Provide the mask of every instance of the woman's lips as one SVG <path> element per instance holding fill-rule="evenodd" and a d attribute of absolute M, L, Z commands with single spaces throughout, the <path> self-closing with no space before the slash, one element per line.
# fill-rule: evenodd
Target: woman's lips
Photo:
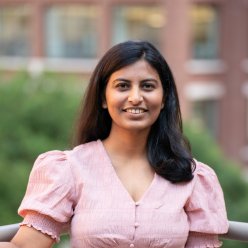
<path fill-rule="evenodd" d="M 126 109 L 122 111 L 126 112 L 128 115 L 136 116 L 140 116 L 143 115 L 148 111 L 144 109 Z"/>
<path fill-rule="evenodd" d="M 147 110 L 147 109 L 140 107 L 128 107 L 122 110 L 125 112 L 126 112 L 134 114 L 140 114 L 148 111 Z"/>

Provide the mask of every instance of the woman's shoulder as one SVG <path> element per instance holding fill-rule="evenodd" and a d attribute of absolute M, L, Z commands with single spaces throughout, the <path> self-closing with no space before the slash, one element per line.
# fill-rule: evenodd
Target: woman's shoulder
<path fill-rule="evenodd" d="M 192 181 L 192 193 L 193 195 L 197 195 L 197 199 L 203 198 L 205 199 L 211 195 L 219 195 L 223 197 L 223 192 L 217 176 L 214 170 L 209 166 L 203 163 L 196 160 L 195 159 L 196 167 L 196 168 L 194 172 L 194 177 Z"/>
<path fill-rule="evenodd" d="M 76 146 L 72 149 L 71 150 L 67 150 L 61 151 L 63 150 L 54 150 L 48 151 L 39 155 L 38 158 L 42 159 L 43 158 L 57 159 L 61 160 L 65 160 L 75 156 L 78 156 L 82 155 L 87 157 L 100 151 L 102 147 L 101 146 L 101 140 L 96 140 L 98 141 L 93 141 L 83 144 Z"/>
<path fill-rule="evenodd" d="M 186 188 L 182 187 L 185 189 L 187 188 L 188 192 L 191 194 L 198 189 L 200 189 L 203 191 L 209 191 L 209 189 L 215 187 L 221 189 L 218 179 L 218 178 L 214 170 L 208 165 L 195 159 L 194 160 L 194 164 L 192 164 L 193 172 L 192 171 L 193 176 L 192 180 L 185 182 L 181 184 L 187 186 Z M 201 197 L 200 194 L 199 197 Z"/>
<path fill-rule="evenodd" d="M 99 150 L 100 147 L 101 149 L 101 141 L 99 138 L 98 140 L 89 142 L 87 143 L 81 144 L 77 146 L 76 146 L 71 150 L 64 151 L 67 153 L 71 153 L 71 154 L 79 152 L 83 153 L 87 153 L 92 152 Z"/>
<path fill-rule="evenodd" d="M 45 167 L 49 166 L 50 168 L 53 167 L 61 167 L 62 164 L 64 167 L 77 164 L 89 164 L 98 159 L 100 160 L 103 153 L 102 145 L 100 140 L 96 140 L 98 141 L 93 141 L 88 143 L 82 144 L 75 147 L 71 150 L 67 150 L 63 151 L 59 150 L 54 150 L 43 153 L 39 155 L 35 162 L 35 167 Z"/>
<path fill-rule="evenodd" d="M 79 145 L 75 147 L 71 150 L 64 151 L 64 152 L 66 155 L 68 160 L 73 163 L 74 162 L 80 162 L 80 164 L 86 164 L 84 163 L 90 164 L 95 163 L 99 160 L 100 162 L 101 160 L 104 155 L 104 148 L 102 144 L 101 140 L 95 140 L 97 141 L 93 141 L 83 144 Z"/>
<path fill-rule="evenodd" d="M 205 163 L 198 161 L 195 159 L 194 160 L 196 166 L 194 172 L 193 171 L 194 178 L 197 178 L 199 176 L 210 177 L 208 176 L 215 177 L 216 177 L 216 173 L 215 172 L 210 166 L 205 164 Z"/>

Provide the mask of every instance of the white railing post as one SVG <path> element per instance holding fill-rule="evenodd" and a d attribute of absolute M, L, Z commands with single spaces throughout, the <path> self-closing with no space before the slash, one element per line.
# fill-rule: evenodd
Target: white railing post
<path fill-rule="evenodd" d="M 5 242 L 3 241 L 7 242 L 11 240 L 17 232 L 19 229 L 19 224 L 12 224 L 10 225 L 0 226 L 0 241 Z"/>
<path fill-rule="evenodd" d="M 237 241 L 248 242 L 248 223 L 239 222 L 229 221 L 229 229 L 227 233 L 226 234 L 222 234 L 218 235 L 220 239 L 224 239 L 233 240 Z"/>

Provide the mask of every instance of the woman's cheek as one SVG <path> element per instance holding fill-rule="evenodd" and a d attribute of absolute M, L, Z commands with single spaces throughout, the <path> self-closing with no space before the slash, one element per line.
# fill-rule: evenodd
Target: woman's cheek
<path fill-rule="evenodd" d="M 149 101 L 149 106 L 151 111 L 160 112 L 162 105 L 162 98 L 161 96 L 156 94 L 157 95 L 152 96 L 151 95 L 149 99 L 148 97 Z"/>

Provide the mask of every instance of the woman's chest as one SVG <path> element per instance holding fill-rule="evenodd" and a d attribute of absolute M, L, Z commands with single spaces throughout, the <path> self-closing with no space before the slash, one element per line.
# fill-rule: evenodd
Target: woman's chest
<path fill-rule="evenodd" d="M 184 247 L 189 231 L 187 216 L 184 210 L 184 206 L 187 199 L 187 190 L 181 190 L 179 186 L 174 186 L 156 174 L 150 186 L 138 202 L 133 201 L 130 195 L 113 172 L 108 169 L 103 169 L 100 177 L 92 173 L 88 173 L 87 178 L 84 178 L 84 183 L 78 186 L 78 201 L 71 224 L 71 241 L 73 247 L 156 247 L 154 248 Z"/>

